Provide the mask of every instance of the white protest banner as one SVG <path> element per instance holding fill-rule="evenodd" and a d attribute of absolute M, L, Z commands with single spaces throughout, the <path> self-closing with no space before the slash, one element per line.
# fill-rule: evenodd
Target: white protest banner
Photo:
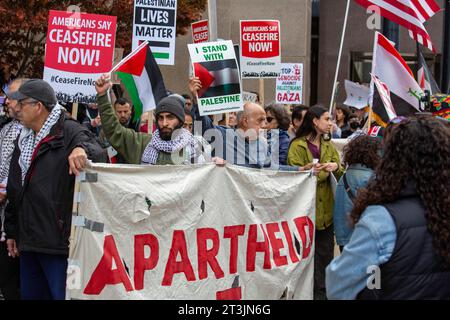
<path fill-rule="evenodd" d="M 88 103 L 96 102 L 96 93 L 94 83 L 102 74 L 108 72 L 112 67 L 115 43 L 116 23 L 116 16 L 110 16 L 50 10 L 49 14 L 43 79 L 49 83 L 55 91 L 59 101 Z"/>
<path fill-rule="evenodd" d="M 193 43 L 209 42 L 209 31 L 208 20 L 200 20 L 202 21 L 195 22 L 191 24 L 192 35 L 193 39 Z"/>
<path fill-rule="evenodd" d="M 331 139 L 331 141 L 333 145 L 337 151 L 339 155 L 341 163 L 343 164 L 344 162 L 343 158 L 344 154 L 343 153 L 344 147 L 348 144 L 350 140 L 348 139 Z"/>
<path fill-rule="evenodd" d="M 241 20 L 240 24 L 241 70 L 242 78 L 275 78 L 280 74 L 281 62 L 280 26 L 279 20 Z"/>
<path fill-rule="evenodd" d="M 81 183 L 79 213 L 74 219 L 75 230 L 69 258 L 67 294 L 68 299 L 253 299 L 279 299 L 286 290 L 286 299 L 312 299 L 313 277 L 316 177 L 308 173 L 276 172 L 268 170 L 257 170 L 236 166 L 219 167 L 213 164 L 205 165 L 168 166 L 143 166 L 94 164 L 86 170 L 86 181 Z"/>
<path fill-rule="evenodd" d="M 243 109 L 243 103 L 241 93 L 241 86 L 239 72 L 232 41 L 218 41 L 216 42 L 211 42 L 195 44 L 188 44 L 189 51 L 195 76 L 199 78 L 202 84 L 202 88 L 198 93 L 198 102 L 200 115 L 207 115 L 218 114 L 228 112 L 239 111 Z"/>
<path fill-rule="evenodd" d="M 177 16 L 177 0 L 134 0 L 134 16 L 133 23 L 132 46 L 133 50 L 139 46 L 143 41 L 148 40 L 150 44 L 151 50 L 156 60 L 159 65 L 175 65 L 176 22 Z"/>
<path fill-rule="evenodd" d="M 243 101 L 244 103 L 249 102 L 256 103 L 258 98 L 257 94 L 251 92 L 243 91 L 242 95 L 243 97 Z"/>
<path fill-rule="evenodd" d="M 347 96 L 346 100 L 344 102 L 345 105 L 359 109 L 365 108 L 368 104 L 369 91 L 369 87 L 359 84 L 345 79 L 345 89 Z"/>
<path fill-rule="evenodd" d="M 303 64 L 293 63 L 283 63 L 281 66 L 281 74 L 277 77 L 276 86 L 276 103 L 287 104 L 302 104 L 303 88 Z"/>

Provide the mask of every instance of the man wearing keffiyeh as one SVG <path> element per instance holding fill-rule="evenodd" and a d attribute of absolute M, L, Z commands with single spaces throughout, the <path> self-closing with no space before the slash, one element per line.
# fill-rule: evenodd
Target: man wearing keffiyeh
<path fill-rule="evenodd" d="M 104 160 L 102 151 L 91 132 L 69 117 L 57 102 L 54 90 L 48 83 L 40 79 L 31 79 L 22 84 L 17 91 L 8 94 L 8 98 L 18 102 L 14 108 L 18 119 L 23 125 L 22 131 L 16 140 L 8 174 L 7 191 L 8 202 L 5 211 L 5 230 L 9 256 L 14 257 L 20 256 L 20 293 L 22 299 L 65 299 L 65 289 L 74 186 L 74 176 L 85 164 L 87 158 L 96 161 Z"/>
<path fill-rule="evenodd" d="M 3 296 L 7 300 L 15 300 L 19 299 L 19 261 L 9 256 L 6 245 L 6 235 L 4 227 L 6 201 L 7 197 L 6 190 L 6 186 L 11 159 L 14 149 L 14 143 L 21 131 L 22 125 L 16 118 L 15 110 L 17 101 L 6 98 L 6 110 L 9 120 L 3 127 L 0 132 L 0 213 L 1 221 L 0 254 L 0 290 Z M 28 79 L 16 79 L 4 90 L 8 94 L 16 91 Z"/>
<path fill-rule="evenodd" d="M 183 128 L 183 124 L 185 120 L 184 105 L 183 101 L 175 95 L 171 95 L 164 98 L 157 105 L 155 111 L 155 115 L 157 122 L 157 129 L 153 134 L 145 133 L 137 133 L 133 130 L 121 126 L 119 121 L 115 114 L 108 96 L 108 91 L 111 87 L 111 83 L 107 75 L 104 75 L 96 81 L 97 98 L 103 129 L 108 140 L 115 150 L 120 153 L 127 163 L 132 164 L 143 164 L 154 165 L 177 164 L 203 163 L 207 161 L 202 153 L 202 146 L 189 131 Z"/>

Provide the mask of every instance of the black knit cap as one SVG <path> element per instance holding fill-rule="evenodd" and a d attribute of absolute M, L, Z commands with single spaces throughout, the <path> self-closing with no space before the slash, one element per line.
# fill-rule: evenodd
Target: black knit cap
<path fill-rule="evenodd" d="M 170 113 L 174 115 L 180 120 L 183 125 L 185 121 L 184 102 L 178 97 L 174 95 L 170 95 L 162 99 L 158 104 L 155 110 L 155 115 L 157 116 L 161 113 L 166 112 Z"/>

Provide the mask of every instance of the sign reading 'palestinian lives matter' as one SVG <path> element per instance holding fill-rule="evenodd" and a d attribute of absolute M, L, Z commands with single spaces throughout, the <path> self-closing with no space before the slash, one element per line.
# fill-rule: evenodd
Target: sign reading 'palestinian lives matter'
<path fill-rule="evenodd" d="M 139 46 L 143 41 L 148 40 L 150 44 L 151 50 L 158 64 L 163 65 L 175 65 L 176 22 L 177 14 L 177 0 L 134 0 L 134 7 L 133 31 L 132 48 L 133 50 Z"/>
<path fill-rule="evenodd" d="M 278 76 L 280 72 L 281 64 L 280 25 L 279 21 L 273 20 L 240 20 L 241 65 L 242 78 L 274 78 Z"/>
<path fill-rule="evenodd" d="M 198 93 L 198 99 L 200 115 L 209 115 L 242 110 L 243 106 L 239 73 L 234 49 L 232 41 L 219 41 L 215 42 L 211 42 L 195 44 L 188 44 L 189 51 L 195 76 L 199 78 L 202 84 L 202 88 Z"/>
<path fill-rule="evenodd" d="M 88 103 L 96 101 L 96 93 L 94 83 L 102 74 L 110 71 L 112 67 L 115 43 L 116 23 L 116 17 L 102 15 L 50 10 L 49 15 L 43 80 L 49 83 L 55 90 L 58 101 Z"/>
<path fill-rule="evenodd" d="M 276 86 L 276 103 L 289 104 L 302 104 L 303 86 L 303 64 L 289 63 L 283 63 L 281 69 L 280 76 L 277 77 Z"/>

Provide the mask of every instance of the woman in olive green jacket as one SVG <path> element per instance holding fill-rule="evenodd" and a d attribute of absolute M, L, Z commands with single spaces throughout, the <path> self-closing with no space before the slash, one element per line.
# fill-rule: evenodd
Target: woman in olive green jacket
<path fill-rule="evenodd" d="M 325 268 L 330 263 L 333 258 L 334 248 L 333 217 L 332 215 L 334 202 L 334 197 L 331 186 L 330 179 L 332 173 L 338 181 L 344 170 L 340 163 L 339 155 L 331 142 L 324 138 L 326 134 L 329 136 L 332 123 L 329 112 L 323 106 L 312 106 L 307 112 L 301 127 L 297 130 L 296 137 L 291 143 L 288 154 L 288 165 L 304 167 L 306 169 L 313 169 L 317 177 L 316 210 L 315 261 L 314 292 L 314 299 L 326 299 L 325 286 Z M 317 162 L 312 160 L 317 158 Z"/>

